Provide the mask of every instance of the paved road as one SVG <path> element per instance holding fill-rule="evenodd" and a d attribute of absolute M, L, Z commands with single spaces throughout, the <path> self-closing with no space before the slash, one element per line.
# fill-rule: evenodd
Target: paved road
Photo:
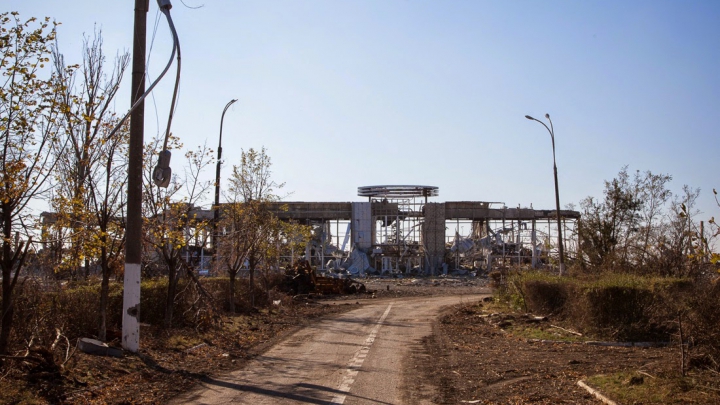
<path fill-rule="evenodd" d="M 431 334 L 431 322 L 442 306 L 477 300 L 483 295 L 407 298 L 393 300 L 371 301 L 352 311 L 336 316 L 300 330 L 249 363 L 245 368 L 220 378 L 208 379 L 197 389 L 175 399 L 171 404 L 250 404 L 254 405 L 275 404 L 403 404 L 403 361 L 422 337 Z"/>

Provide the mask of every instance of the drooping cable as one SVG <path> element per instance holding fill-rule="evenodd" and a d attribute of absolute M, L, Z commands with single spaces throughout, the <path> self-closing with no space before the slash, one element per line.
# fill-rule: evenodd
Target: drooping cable
<path fill-rule="evenodd" d="M 167 72 L 172 64 L 177 48 L 178 41 L 174 39 L 172 52 L 169 60 L 166 66 L 159 76 L 132 106 L 126 114 L 118 123 L 115 127 L 106 138 L 107 140 L 114 135 L 121 128 L 123 123 L 130 115 L 141 103 L 155 87 Z M 176 33 L 173 26 L 172 30 L 175 37 L 176 37 Z M 158 0 L 158 4 L 159 3 L 166 0 Z M 169 19 L 169 13 L 165 15 L 167 15 Z M 169 4 L 169 1 L 166 2 Z"/>
<path fill-rule="evenodd" d="M 179 40 L 174 24 L 170 15 L 169 8 L 164 8 L 162 11 L 166 16 L 173 35 L 175 46 L 177 49 L 177 66 L 176 77 L 172 100 L 171 101 L 171 105 L 163 147 L 163 150 L 166 150 L 171 127 L 172 120 L 175 109 L 179 85 L 181 69 L 181 54 Z"/>
<path fill-rule="evenodd" d="M 181 68 L 181 62 L 179 40 L 176 30 L 169 11 L 171 8 L 170 0 L 158 0 L 161 11 L 166 17 L 173 36 L 173 55 L 177 49 L 177 68 L 176 79 L 168 118 L 168 122 L 164 138 L 163 149 L 158 156 L 158 162 L 153 171 L 152 177 L 155 184 L 159 187 L 167 188 L 170 182 L 172 174 L 172 170 L 169 166 L 171 157 L 171 153 L 167 148 L 167 144 L 169 139 L 172 120 L 176 102 L 179 84 Z"/>
<path fill-rule="evenodd" d="M 145 75 L 149 81 L 148 72 L 149 70 L 151 57 L 156 37 L 160 19 L 161 14 L 159 9 L 154 19 L 153 33 L 151 39 L 145 66 L 146 66 Z M 152 106 L 155 117 L 156 136 L 158 139 L 160 135 L 159 128 L 159 118 L 157 102 L 154 92 L 150 95 L 152 102 Z"/>

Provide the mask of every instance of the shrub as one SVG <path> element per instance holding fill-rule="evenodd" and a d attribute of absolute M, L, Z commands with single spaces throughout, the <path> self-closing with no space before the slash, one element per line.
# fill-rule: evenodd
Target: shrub
<path fill-rule="evenodd" d="M 29 278 L 18 283 L 15 297 L 15 325 L 11 339 L 14 345 L 11 350 L 23 350 L 31 342 L 47 348 L 55 340 L 57 329 L 73 343 L 80 337 L 97 337 L 99 324 L 99 310 L 100 284 L 95 282 L 65 283 L 54 281 L 44 283 L 36 279 Z M 201 278 L 203 293 L 193 281 L 183 277 L 179 283 L 174 303 L 173 326 L 190 326 L 201 330 L 210 327 L 217 318 L 216 309 L 221 309 L 227 304 L 228 278 Z M 161 327 L 164 321 L 168 282 L 167 278 L 143 279 L 141 287 L 140 322 Z M 123 284 L 112 281 L 109 286 L 109 299 L 107 313 L 107 329 L 120 332 L 122 326 Z M 256 287 L 254 292 L 256 306 L 267 306 L 273 299 L 278 299 L 280 294 L 274 290 L 277 284 L 283 282 L 283 277 L 272 276 L 267 278 L 262 288 Z M 248 312 L 252 310 L 250 303 L 249 284 L 247 279 L 237 279 L 236 284 L 236 312 Z"/>
<path fill-rule="evenodd" d="M 523 286 L 525 298 L 525 302 L 528 310 L 534 313 L 549 315 L 563 316 L 568 298 L 572 289 L 573 285 L 562 281 L 558 279 L 553 281 L 539 280 L 528 280 L 524 282 Z"/>
<path fill-rule="evenodd" d="M 650 323 L 645 309 L 652 305 L 654 296 L 651 291 L 639 286 L 627 286 L 609 285 L 600 287 L 588 288 L 581 297 L 582 304 L 576 307 L 583 322 L 584 329 L 607 335 L 619 340 L 654 340 L 662 337 L 648 327 Z"/>
<path fill-rule="evenodd" d="M 546 273 L 534 271 L 530 272 L 514 272 L 509 275 L 507 285 L 497 289 L 498 298 L 516 308 L 539 314 L 552 315 L 572 322 L 576 327 L 599 338 L 604 338 L 633 341 L 649 340 L 654 341 L 667 341 L 676 328 L 675 324 L 680 296 L 693 296 L 694 288 L 692 282 L 686 279 L 655 277 L 644 277 L 614 273 L 606 273 L 593 277 L 580 278 L 560 277 Z"/>
<path fill-rule="evenodd" d="M 684 323 L 685 335 L 694 346 L 691 364 L 706 367 L 720 371 L 720 283 L 698 283 L 692 294 L 689 294 L 685 306 L 684 314 L 686 321 Z"/>

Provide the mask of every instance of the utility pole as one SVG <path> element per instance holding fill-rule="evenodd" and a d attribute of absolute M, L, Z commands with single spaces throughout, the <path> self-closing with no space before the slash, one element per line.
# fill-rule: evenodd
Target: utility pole
<path fill-rule="evenodd" d="M 139 347 L 140 282 L 141 278 L 142 240 L 142 183 L 144 132 L 144 101 L 131 113 L 128 167 L 127 220 L 126 229 L 122 333 L 122 347 L 131 352 L 137 352 Z M 135 0 L 134 13 L 133 58 L 132 66 L 131 107 L 145 91 L 146 26 L 147 14 L 149 7 L 149 0 Z"/>

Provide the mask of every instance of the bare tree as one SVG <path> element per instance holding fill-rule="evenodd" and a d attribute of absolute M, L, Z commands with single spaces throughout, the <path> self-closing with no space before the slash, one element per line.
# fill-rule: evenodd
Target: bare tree
<path fill-rule="evenodd" d="M 654 266 L 660 274 L 674 276 L 687 276 L 694 269 L 690 268 L 699 261 L 700 255 L 695 254 L 702 250 L 699 232 L 694 219 L 699 213 L 696 207 L 696 202 L 701 190 L 684 184 L 682 193 L 674 198 L 671 205 L 671 209 L 667 216 L 667 223 L 658 244 L 658 254 L 655 260 Z"/>
<path fill-rule="evenodd" d="M 667 189 L 667 184 L 672 180 L 672 176 L 665 174 L 654 174 L 648 170 L 642 174 L 637 170 L 635 177 L 635 185 L 637 198 L 641 201 L 640 218 L 641 223 L 637 234 L 638 238 L 636 245 L 639 255 L 637 259 L 636 265 L 641 266 L 646 266 L 648 258 L 656 253 L 659 239 L 663 236 L 665 205 L 672 196 L 672 192 Z"/>
<path fill-rule="evenodd" d="M 85 37 L 83 44 L 83 60 L 78 69 L 65 69 L 63 56 L 56 48 L 53 57 L 63 104 L 62 125 L 63 129 L 62 136 L 69 148 L 55 151 L 58 165 L 56 186 L 52 202 L 53 209 L 58 213 L 57 226 L 69 229 L 70 252 L 63 259 L 61 267 L 69 272 L 71 277 L 80 276 L 79 269 L 84 265 L 86 278 L 89 273 L 90 259 L 98 256 L 97 245 L 98 219 L 102 219 L 102 214 L 98 216 L 99 200 L 109 201 L 110 195 L 118 195 L 118 180 L 125 181 L 117 176 L 117 166 L 112 164 L 125 151 L 123 146 L 128 140 L 121 134 L 111 139 L 105 138 L 115 122 L 113 104 L 129 61 L 128 52 L 116 56 L 108 76 L 106 58 L 102 48 L 102 32 L 96 30 L 92 38 Z M 107 189 L 98 186 L 108 180 L 109 175 L 111 179 Z M 106 193 L 107 199 L 94 193 Z M 107 210 L 118 211 L 107 206 Z"/>

